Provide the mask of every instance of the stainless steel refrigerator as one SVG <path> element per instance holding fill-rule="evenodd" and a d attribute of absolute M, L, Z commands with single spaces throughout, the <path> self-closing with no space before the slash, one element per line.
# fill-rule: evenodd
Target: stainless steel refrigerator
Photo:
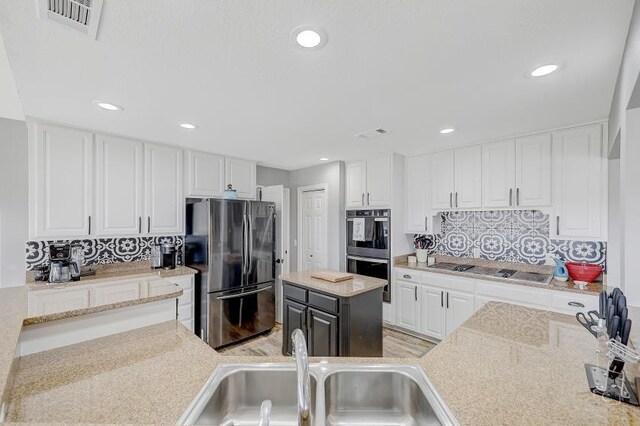
<path fill-rule="evenodd" d="M 186 207 L 185 264 L 198 270 L 195 289 L 196 317 L 195 328 L 202 339 L 215 349 L 270 330 L 275 324 L 275 204 L 270 202 L 208 199 L 204 200 L 189 200 Z"/>

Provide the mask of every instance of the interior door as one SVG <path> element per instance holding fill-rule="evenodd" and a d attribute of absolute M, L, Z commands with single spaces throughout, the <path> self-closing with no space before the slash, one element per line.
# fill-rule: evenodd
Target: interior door
<path fill-rule="evenodd" d="M 254 285 L 269 282 L 273 282 L 275 278 L 275 246 L 276 242 L 275 213 L 275 204 L 269 202 L 251 201 L 247 203 L 248 246 L 246 271 L 247 277 L 247 285 Z"/>
<path fill-rule="evenodd" d="M 480 208 L 482 204 L 482 150 L 481 146 L 474 146 L 455 150 L 455 188 L 453 200 L 453 204 L 455 208 Z"/>
<path fill-rule="evenodd" d="M 96 230 L 98 235 L 124 235 L 139 234 L 143 232 L 143 143 L 110 136 L 98 135 L 96 142 L 96 204 L 97 208 L 96 217 Z"/>
<path fill-rule="evenodd" d="M 289 264 L 290 214 L 289 189 L 285 188 L 281 185 L 264 187 L 262 193 L 264 201 L 274 202 L 276 213 L 275 219 L 276 231 L 276 297 L 276 320 L 281 324 L 283 320 L 283 294 L 282 281 L 277 277 L 290 271 Z"/>
<path fill-rule="evenodd" d="M 327 237 L 326 226 L 326 195 L 324 190 L 316 190 L 303 192 L 301 201 L 302 211 L 302 239 L 301 244 L 302 256 L 302 260 L 299 265 L 298 269 L 312 271 L 320 269 L 327 269 L 327 264 L 326 241 Z"/>

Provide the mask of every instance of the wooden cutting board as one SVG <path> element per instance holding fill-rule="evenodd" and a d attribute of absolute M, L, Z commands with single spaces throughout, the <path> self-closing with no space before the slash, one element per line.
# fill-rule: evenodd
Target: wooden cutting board
<path fill-rule="evenodd" d="M 315 271 L 311 273 L 311 277 L 320 279 L 326 281 L 335 283 L 351 279 L 354 275 L 350 273 L 339 272 L 335 271 Z"/>

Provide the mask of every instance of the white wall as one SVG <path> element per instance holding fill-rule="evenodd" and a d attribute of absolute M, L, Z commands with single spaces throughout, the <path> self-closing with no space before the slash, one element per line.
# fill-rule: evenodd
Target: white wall
<path fill-rule="evenodd" d="M 610 285 L 620 286 L 622 282 L 621 276 L 622 256 L 622 249 L 621 230 L 619 225 L 621 220 L 620 207 L 620 159 L 609 159 L 608 172 L 609 173 L 608 180 L 608 234 L 606 259 L 607 269 L 607 280 Z"/>
<path fill-rule="evenodd" d="M 346 243 L 345 234 L 346 223 L 344 197 L 345 167 L 343 162 L 338 161 L 330 163 L 292 171 L 290 172 L 291 204 L 291 246 L 292 250 L 291 263 L 291 271 L 297 271 L 297 254 L 298 247 L 294 246 L 294 240 L 297 240 L 297 188 L 317 184 L 328 184 L 327 205 L 328 210 L 327 227 L 328 244 L 327 249 L 329 269 L 344 270 L 345 266 L 345 247 Z"/>
<path fill-rule="evenodd" d="M 263 186 L 282 185 L 287 188 L 290 187 L 289 183 L 290 175 L 290 171 L 274 168 L 261 166 L 257 166 L 257 185 Z"/>
<path fill-rule="evenodd" d="M 16 120 L 24 120 L 24 116 L 14 79 L 7 56 L 1 34 L 0 37 L 0 117 L 8 118 Z"/>
<path fill-rule="evenodd" d="M 637 278 L 637 266 L 640 261 L 640 250 L 638 250 L 637 243 L 640 239 L 640 199 L 638 187 L 640 180 L 640 169 L 638 165 L 640 161 L 640 108 L 627 111 L 622 135 L 620 149 L 620 182 L 622 250 L 621 255 L 622 262 L 621 275 L 624 291 L 627 296 L 628 303 L 633 306 L 640 306 L 640 282 Z"/>
<path fill-rule="evenodd" d="M 0 186 L 0 286 L 5 287 L 24 284 L 25 274 L 25 243 L 28 237 L 28 175 L 27 142 L 27 128 L 25 122 L 0 118 L 0 182 L 3 182 Z"/>

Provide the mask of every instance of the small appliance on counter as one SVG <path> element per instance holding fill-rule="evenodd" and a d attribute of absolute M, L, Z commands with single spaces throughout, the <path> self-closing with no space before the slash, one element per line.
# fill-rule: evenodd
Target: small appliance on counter
<path fill-rule="evenodd" d="M 56 244 L 51 244 L 49 249 L 50 267 L 48 281 L 48 283 L 53 284 L 65 283 L 72 280 L 72 268 L 77 266 L 75 263 L 71 266 L 71 248 L 70 244 L 58 243 Z M 76 273 L 79 278 L 79 269 Z"/>
<path fill-rule="evenodd" d="M 166 270 L 175 269 L 177 261 L 176 260 L 176 253 L 177 255 L 175 244 L 166 242 L 168 243 L 162 243 L 160 247 L 160 256 L 161 268 Z"/>

